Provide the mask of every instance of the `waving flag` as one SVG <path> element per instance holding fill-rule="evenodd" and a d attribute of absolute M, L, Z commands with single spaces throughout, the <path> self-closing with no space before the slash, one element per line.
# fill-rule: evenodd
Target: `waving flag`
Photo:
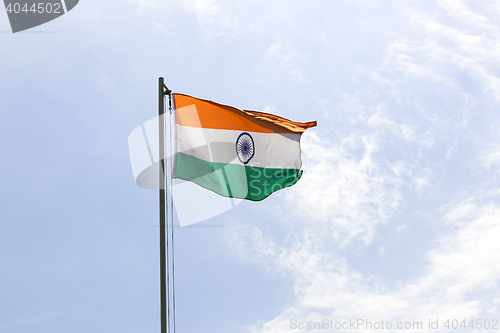
<path fill-rule="evenodd" d="M 193 182 L 222 196 L 257 201 L 262 200 L 280 189 L 294 185 L 302 175 L 300 141 L 301 134 L 308 128 L 316 126 L 316 122 L 300 123 L 291 121 L 281 117 L 261 112 L 242 110 L 229 106 L 180 94 L 174 94 L 176 133 L 176 147 L 173 177 Z"/>

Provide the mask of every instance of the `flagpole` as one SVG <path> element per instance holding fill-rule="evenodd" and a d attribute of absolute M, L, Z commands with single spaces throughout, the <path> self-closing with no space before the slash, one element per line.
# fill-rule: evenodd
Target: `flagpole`
<path fill-rule="evenodd" d="M 165 198 L 165 164 L 164 160 L 165 146 L 165 132 L 164 99 L 165 91 L 164 78 L 160 76 L 159 81 L 159 135 L 159 160 L 160 164 L 159 173 L 159 203 L 160 233 L 160 294 L 161 328 L 161 333 L 167 333 L 168 331 L 167 313 L 168 309 L 167 302 L 166 267 L 166 237 L 165 233 L 167 208 Z"/>

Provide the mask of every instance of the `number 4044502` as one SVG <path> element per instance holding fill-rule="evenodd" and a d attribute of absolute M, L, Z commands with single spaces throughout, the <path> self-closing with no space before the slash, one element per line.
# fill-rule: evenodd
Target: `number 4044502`
<path fill-rule="evenodd" d="M 460 322 L 456 319 L 451 319 L 453 320 L 448 319 L 443 326 L 449 329 L 456 329 L 460 328 L 467 329 L 465 328 L 474 329 L 498 329 L 498 320 L 496 319 L 488 320 L 490 319 L 477 319 L 468 321 L 464 320 Z"/>
<path fill-rule="evenodd" d="M 6 8 L 6 10 L 9 14 L 13 13 L 17 14 L 22 12 L 28 14 L 26 13 L 31 13 L 35 14 L 36 13 L 40 14 L 44 13 L 55 14 L 61 14 L 61 6 L 59 2 L 54 4 L 50 3 L 34 3 L 30 6 L 25 2 L 24 5 L 17 3 L 9 3 Z"/>

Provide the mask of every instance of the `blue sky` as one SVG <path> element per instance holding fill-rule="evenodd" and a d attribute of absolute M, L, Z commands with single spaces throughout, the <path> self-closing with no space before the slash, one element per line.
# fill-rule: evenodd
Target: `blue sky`
<path fill-rule="evenodd" d="M 0 150 L 2 154 L 0 185 L 0 332 L 159 332 L 159 263 L 157 193 L 135 186 L 128 154 L 127 139 L 132 130 L 157 114 L 157 78 L 162 75 L 171 90 L 242 108 L 270 112 L 297 121 L 318 120 L 318 126 L 305 132 L 302 139 L 304 176 L 297 184 L 258 203 L 248 202 L 205 222 L 218 228 L 176 228 L 177 315 L 178 332 L 290 332 L 290 319 L 305 321 L 364 319 L 396 322 L 456 319 L 498 319 L 500 299 L 497 283 L 500 278 L 500 192 L 499 96 L 500 92 L 500 3 L 496 1 L 291 1 L 153 0 L 108 1 L 82 0 L 69 14 L 25 33 L 11 34 L 6 12 L 0 11 L 0 111 Z"/>

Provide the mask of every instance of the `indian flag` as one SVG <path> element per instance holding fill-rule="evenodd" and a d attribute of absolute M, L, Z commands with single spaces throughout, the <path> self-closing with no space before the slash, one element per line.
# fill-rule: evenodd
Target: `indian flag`
<path fill-rule="evenodd" d="M 175 178 L 191 181 L 222 196 L 259 201 L 264 199 L 275 191 L 294 185 L 302 176 L 300 140 L 301 134 L 308 128 L 316 126 L 316 122 L 300 123 L 267 113 L 243 110 L 181 94 L 174 94 L 175 122 L 175 157 L 173 174 Z"/>

